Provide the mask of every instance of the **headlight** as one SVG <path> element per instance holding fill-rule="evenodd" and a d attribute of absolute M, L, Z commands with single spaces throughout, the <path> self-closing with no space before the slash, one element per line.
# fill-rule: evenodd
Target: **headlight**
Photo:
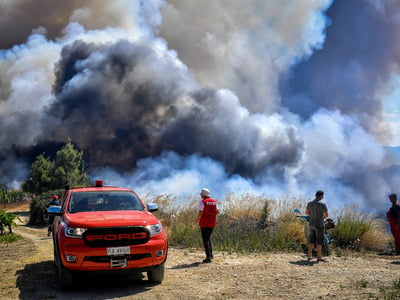
<path fill-rule="evenodd" d="M 151 236 L 158 234 L 162 232 L 162 227 L 161 223 L 156 223 L 158 224 L 149 225 L 145 227 L 149 230 L 150 233 L 150 237 Z"/>
<path fill-rule="evenodd" d="M 67 237 L 76 238 L 82 238 L 83 233 L 88 229 L 86 228 L 74 228 L 69 227 L 65 228 L 65 234 Z"/>

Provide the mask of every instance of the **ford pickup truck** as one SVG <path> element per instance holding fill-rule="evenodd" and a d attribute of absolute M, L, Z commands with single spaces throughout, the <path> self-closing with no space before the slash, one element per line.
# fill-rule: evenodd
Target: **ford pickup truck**
<path fill-rule="evenodd" d="M 54 250 L 54 259 L 58 275 L 58 281 L 61 288 L 68 288 L 73 284 L 76 273 L 86 272 L 111 274 L 130 273 L 139 273 L 146 272 L 148 280 L 155 283 L 161 283 L 164 277 L 168 246 L 166 234 L 161 222 L 151 213 L 158 210 L 157 204 L 145 204 L 133 190 L 127 188 L 108 186 L 103 186 L 103 181 L 96 181 L 95 186 L 87 187 L 66 188 L 62 197 L 60 206 L 53 206 L 48 208 L 48 214 L 55 216 L 52 228 L 52 234 Z"/>

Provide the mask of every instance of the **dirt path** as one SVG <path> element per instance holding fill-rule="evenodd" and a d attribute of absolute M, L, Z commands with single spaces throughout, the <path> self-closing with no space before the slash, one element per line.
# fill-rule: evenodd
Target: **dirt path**
<path fill-rule="evenodd" d="M 382 299 L 382 289 L 391 288 L 400 275 L 400 257 L 380 256 L 371 254 L 367 255 L 337 257 L 332 255 L 327 263 L 308 262 L 302 254 L 290 253 L 270 253 L 246 255 L 240 255 L 217 252 L 212 264 L 202 264 L 203 255 L 202 251 L 170 248 L 167 262 L 166 277 L 162 285 L 154 285 L 147 282 L 147 278 L 129 278 L 97 277 L 87 276 L 80 278 L 80 283 L 69 291 L 62 291 L 57 287 L 53 260 L 51 239 L 46 237 L 46 228 L 32 228 L 22 225 L 14 230 L 25 239 L 2 249 L 0 254 L 3 259 L 12 257 L 13 263 L 6 269 L 0 262 L 0 267 L 6 279 L 10 280 L 12 273 L 14 282 L 0 285 L 0 299 L 7 299 L 209 299 L 355 299 Z"/>

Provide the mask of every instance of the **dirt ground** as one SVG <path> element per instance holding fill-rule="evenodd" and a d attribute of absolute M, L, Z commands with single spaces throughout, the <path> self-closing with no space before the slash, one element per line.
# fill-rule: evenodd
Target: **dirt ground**
<path fill-rule="evenodd" d="M 77 285 L 68 291 L 61 291 L 56 284 L 56 271 L 53 263 L 52 240 L 46 236 L 46 228 L 33 228 L 23 225 L 13 230 L 24 238 L 12 244 L 0 244 L 0 268 L 1 272 L 0 289 L 0 299 L 153 299 L 361 299 L 383 299 L 393 288 L 394 283 L 400 279 L 400 256 L 382 256 L 375 254 L 347 254 L 340 257 L 333 255 L 328 258 L 328 262 L 308 262 L 302 253 L 268 253 L 244 255 L 217 252 L 211 264 L 201 264 L 205 254 L 200 250 L 170 248 L 167 263 L 165 280 L 159 285 L 149 283 L 146 276 L 128 277 L 95 277 L 86 275 L 81 277 Z M 27 206 L 8 209 L 21 216 L 26 222 L 28 215 Z M 400 299 L 400 295 L 392 295 L 390 299 Z"/>

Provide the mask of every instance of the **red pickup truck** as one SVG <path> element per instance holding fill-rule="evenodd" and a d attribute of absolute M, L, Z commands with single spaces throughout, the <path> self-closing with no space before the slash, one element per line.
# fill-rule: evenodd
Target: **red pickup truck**
<path fill-rule="evenodd" d="M 52 228 L 52 234 L 54 249 L 54 260 L 57 267 L 59 284 L 61 288 L 69 288 L 72 284 L 76 273 L 82 271 L 111 274 L 147 272 L 148 280 L 155 283 L 161 283 L 164 277 L 165 265 L 168 249 L 168 244 L 165 231 L 161 223 L 151 212 L 159 209 L 156 204 L 145 204 L 133 190 L 126 188 L 107 186 L 103 186 L 102 181 L 96 181 L 96 186 L 90 187 L 67 188 L 64 192 L 61 202 L 61 206 L 48 207 L 48 214 L 55 216 Z"/>

